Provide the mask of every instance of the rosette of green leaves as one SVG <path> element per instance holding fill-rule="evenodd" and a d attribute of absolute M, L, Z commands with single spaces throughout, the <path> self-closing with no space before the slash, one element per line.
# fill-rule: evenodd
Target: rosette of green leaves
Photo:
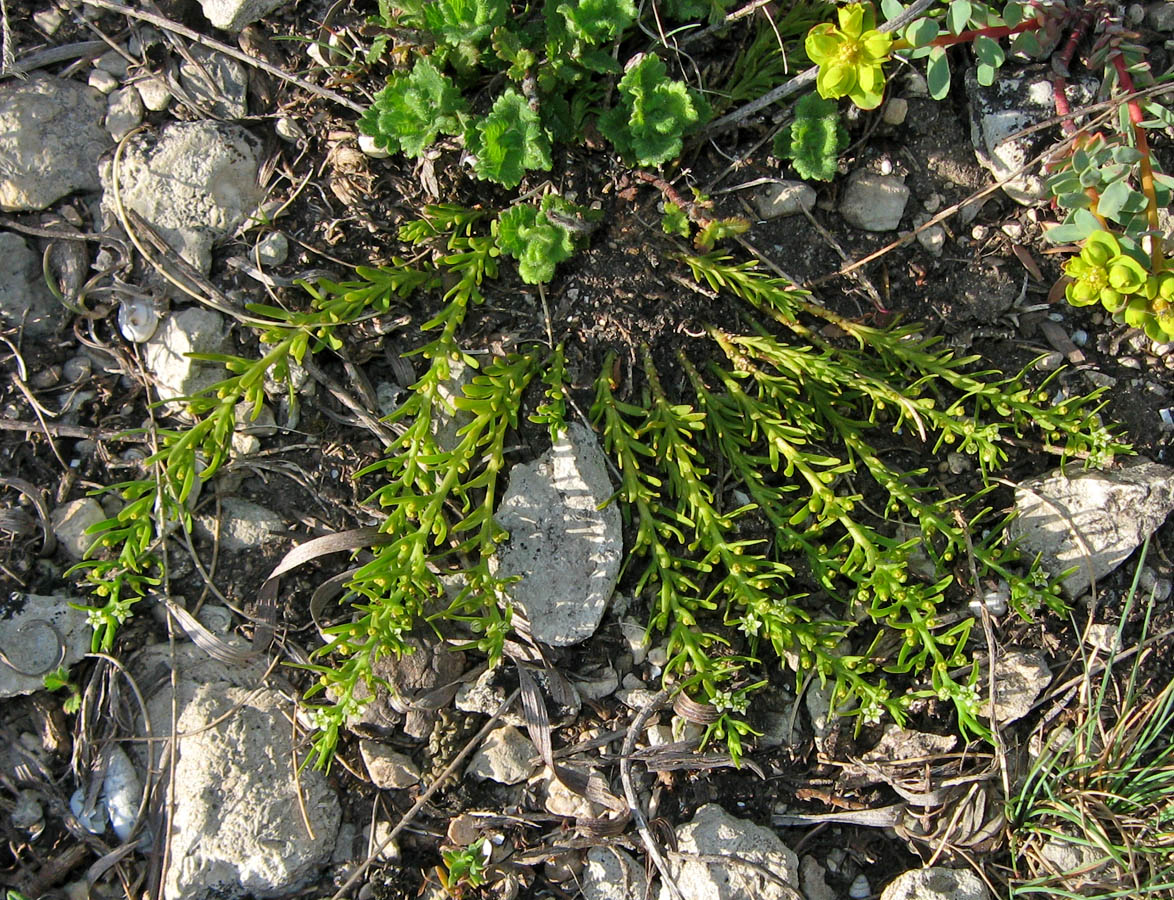
<path fill-rule="evenodd" d="M 1135 186 L 1141 182 L 1140 167 L 1143 157 L 1138 149 L 1097 136 L 1088 144 L 1075 150 L 1047 180 L 1047 189 L 1065 215 L 1063 224 L 1047 232 L 1048 239 L 1060 243 L 1085 240 L 1094 231 L 1103 230 L 1102 220 L 1116 224 L 1127 234 L 1139 235 L 1148 229 L 1146 195 Z M 1170 206 L 1174 198 L 1174 179 L 1157 169 L 1157 158 L 1150 155 L 1156 203 L 1159 208 Z"/>
<path fill-rule="evenodd" d="M 841 123 L 836 102 L 812 93 L 804 96 L 795 105 L 795 121 L 775 137 L 774 155 L 791 160 L 797 174 L 803 179 L 829 181 L 835 177 L 839 155 L 848 145 L 848 133 Z"/>
<path fill-rule="evenodd" d="M 709 114 L 708 105 L 682 82 L 668 79 L 666 66 L 656 55 L 650 54 L 633 58 L 618 86 L 620 97 L 619 103 L 599 118 L 599 129 L 625 159 L 646 166 L 657 166 L 680 155 L 683 145 L 682 137 L 688 131 L 700 125 Z"/>
<path fill-rule="evenodd" d="M 553 277 L 556 265 L 570 257 L 574 251 L 574 233 L 562 222 L 573 218 L 579 210 L 556 194 L 548 194 L 542 198 L 540 207 L 525 203 L 516 205 L 503 212 L 494 224 L 493 229 L 499 249 L 517 260 L 519 275 L 528 285 L 549 282 Z"/>
<path fill-rule="evenodd" d="M 1066 298 L 1073 306 L 1085 306 L 1101 303 L 1111 314 L 1121 310 L 1127 300 L 1127 295 L 1136 294 L 1144 289 L 1148 276 L 1145 265 L 1133 256 L 1123 251 L 1121 244 L 1115 236 L 1105 231 L 1096 231 L 1086 239 L 1080 253 L 1064 264 L 1063 271 L 1072 280 L 1066 289 Z"/>
<path fill-rule="evenodd" d="M 636 19 L 639 12 L 631 0 L 547 0 L 545 10 L 547 29 L 547 54 L 554 69 L 561 70 L 565 61 L 572 60 L 590 71 L 604 73 L 619 72 L 619 67 L 611 55 L 597 48 L 601 45 L 619 38 Z"/>
<path fill-rule="evenodd" d="M 882 102 L 885 82 L 883 65 L 890 57 L 893 37 L 876 29 L 875 13 L 870 5 L 855 3 L 841 7 L 837 12 L 838 24 L 822 23 L 811 29 L 805 41 L 805 50 L 809 58 L 818 66 L 817 89 L 821 97 L 828 99 L 847 97 L 861 109 L 874 109 Z"/>
<path fill-rule="evenodd" d="M 509 87 L 495 102 L 489 114 L 466 132 L 466 146 L 476 157 L 475 172 L 480 179 L 493 181 L 507 188 L 514 188 L 520 183 L 525 171 L 535 169 L 549 170 L 552 164 L 550 140 L 542 125 L 539 115 L 517 91 Z"/>
<path fill-rule="evenodd" d="M 423 16 L 426 27 L 445 45 L 450 48 L 456 64 L 459 68 L 466 69 L 476 65 L 480 57 L 480 48 L 495 29 L 505 24 L 509 8 L 508 0 L 433 0 L 423 6 Z"/>
<path fill-rule="evenodd" d="M 389 77 L 387 85 L 376 95 L 374 103 L 359 120 L 360 130 L 373 138 L 376 144 L 383 149 L 418 158 L 440 133 L 455 135 L 462 132 L 466 104 L 455 84 L 428 59 L 418 58 L 409 74 L 397 73 Z"/>

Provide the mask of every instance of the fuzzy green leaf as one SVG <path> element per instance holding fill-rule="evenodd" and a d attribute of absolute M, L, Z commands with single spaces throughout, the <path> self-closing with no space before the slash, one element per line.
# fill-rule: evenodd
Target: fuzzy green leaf
<path fill-rule="evenodd" d="M 527 204 L 519 204 L 503 212 L 495 224 L 494 229 L 499 249 L 517 260 L 520 277 L 528 284 L 548 283 L 553 277 L 556 265 L 570 257 L 574 250 L 574 240 L 570 230 L 546 214 L 573 216 L 576 209 L 560 197 L 551 194 L 544 197 L 540 208 Z"/>
<path fill-rule="evenodd" d="M 634 22 L 637 16 L 637 10 L 632 0 L 567 0 L 555 6 L 555 10 L 561 17 L 568 35 L 585 45 L 599 45 L 615 38 Z"/>
<path fill-rule="evenodd" d="M 390 77 L 386 86 L 376 95 L 374 103 L 359 120 L 359 127 L 362 132 L 374 138 L 376 144 L 386 150 L 418 158 L 440 133 L 460 134 L 465 103 L 454 83 L 427 59 L 419 58 L 409 74 L 397 74 Z"/>
<path fill-rule="evenodd" d="M 424 7 L 424 16 L 427 27 L 440 41 L 457 51 L 467 64 L 476 63 L 479 48 L 495 29 L 505 24 L 508 11 L 508 0 L 434 0 Z"/>
<path fill-rule="evenodd" d="M 645 55 L 631 65 L 619 84 L 620 102 L 599 119 L 599 129 L 626 159 L 647 166 L 659 165 L 679 155 L 683 146 L 682 135 L 702 122 L 702 110 L 683 82 L 668 79 L 666 65 L 656 55 Z"/>
<path fill-rule="evenodd" d="M 795 108 L 795 120 L 787 131 L 781 132 L 775 144 L 775 154 L 790 159 L 800 177 L 809 180 L 830 181 L 836 176 L 838 156 L 848 145 L 848 134 L 840 122 L 837 102 L 821 98 L 817 93 L 809 93 L 799 100 Z"/>
<path fill-rule="evenodd" d="M 538 115 L 518 92 L 509 88 L 496 100 L 489 114 L 466 133 L 466 146 L 477 158 L 474 170 L 479 178 L 493 181 L 508 188 L 514 188 L 521 182 L 524 172 L 533 169 L 550 170 L 552 163 L 550 142 Z"/>
<path fill-rule="evenodd" d="M 665 202 L 661 226 L 665 234 L 688 237 L 690 233 L 690 224 L 687 216 L 681 207 L 671 202 Z"/>

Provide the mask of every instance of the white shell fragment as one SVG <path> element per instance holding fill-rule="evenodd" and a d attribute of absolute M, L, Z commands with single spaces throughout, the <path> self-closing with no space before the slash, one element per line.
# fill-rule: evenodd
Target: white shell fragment
<path fill-rule="evenodd" d="M 144 343 L 152 337 L 157 329 L 160 317 L 155 305 L 151 300 L 141 297 L 133 297 L 122 300 L 117 315 L 119 329 L 125 339 L 137 343 Z"/>
<path fill-rule="evenodd" d="M 133 763 L 123 750 L 116 745 L 109 748 L 107 767 L 103 784 L 103 797 L 114 832 L 121 841 L 128 841 L 133 831 L 137 818 L 142 796 L 142 783 Z"/>

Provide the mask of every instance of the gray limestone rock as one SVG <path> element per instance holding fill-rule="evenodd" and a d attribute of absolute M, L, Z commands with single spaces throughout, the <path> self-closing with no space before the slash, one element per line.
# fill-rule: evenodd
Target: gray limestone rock
<path fill-rule="evenodd" d="M 179 78 L 182 85 L 196 103 L 222 119 L 239 119 L 247 115 L 247 100 L 248 74 L 244 65 L 220 53 L 197 45 L 190 48 L 191 61 L 185 59 L 180 65 Z"/>
<path fill-rule="evenodd" d="M 59 666 L 70 666 L 79 661 L 90 651 L 92 632 L 86 613 L 71 607 L 70 603 L 82 603 L 78 598 L 36 595 L 14 592 L 0 599 L 0 645 L 12 665 L 0 665 L 0 699 L 27 694 L 44 689 L 43 675 Z"/>
<path fill-rule="evenodd" d="M 112 144 L 103 126 L 107 102 L 100 92 L 75 81 L 37 75 L 23 81 L 14 79 L 0 85 L 0 196 L 0 211 L 21 211 L 43 209 L 73 191 L 99 189 L 98 159 Z"/>
<path fill-rule="evenodd" d="M 508 785 L 520 783 L 529 777 L 536 769 L 531 759 L 537 754 L 533 743 L 513 726 L 507 725 L 491 731 L 473 757 L 467 769 L 467 774 L 479 781 L 489 780 Z"/>
<path fill-rule="evenodd" d="M 1015 493 L 1017 515 L 1010 529 L 1026 559 L 1042 553 L 1041 564 L 1053 577 L 1072 567 L 1078 568 L 1061 583 L 1068 596 L 1076 597 L 1089 588 L 1092 579 L 1101 580 L 1122 563 L 1140 543 L 1160 526 L 1174 508 L 1174 469 L 1145 460 L 1137 464 L 1111 471 L 1083 470 L 1054 471 L 1046 476 L 1020 484 Z"/>
<path fill-rule="evenodd" d="M 629 854 L 617 848 L 607 847 L 594 847 L 587 853 L 587 862 L 582 875 L 582 892 L 585 900 L 644 900 L 647 889 L 647 880 L 642 865 L 637 864 Z"/>
<path fill-rule="evenodd" d="M 622 554 L 621 514 L 614 504 L 600 509 L 613 491 L 598 444 L 590 430 L 573 423 L 551 450 L 533 464 L 514 466 L 497 519 L 511 534 L 499 553 L 499 572 L 523 577 L 511 588 L 513 597 L 527 616 L 534 639 L 552 646 L 569 646 L 589 638 L 598 627 L 617 580 Z"/>
<path fill-rule="evenodd" d="M 228 374 L 222 365 L 198 361 L 187 357 L 188 353 L 224 353 L 227 348 L 226 322 L 219 313 L 199 307 L 193 307 L 168 316 L 160 325 L 152 337 L 143 345 L 146 365 L 155 377 L 161 398 L 168 399 L 194 394 L 225 378 Z"/>
<path fill-rule="evenodd" d="M 185 683 L 180 689 L 177 732 L 182 735 L 175 770 L 175 801 L 171 840 L 171 863 L 165 876 L 164 895 L 169 900 L 205 900 L 251 896 L 261 898 L 290 896 L 315 877 L 332 855 L 342 814 L 337 796 L 321 772 L 308 768 L 300 772 L 296 782 L 290 767 L 293 754 L 289 724 L 283 713 L 289 705 L 276 691 L 241 689 L 219 681 L 206 684 Z M 308 835 L 300 809 L 304 806 L 314 836 Z"/>
<path fill-rule="evenodd" d="M 258 550 L 268 543 L 279 539 L 278 534 L 286 529 L 286 522 L 275 513 L 253 502 L 239 498 L 230 497 L 222 500 L 219 535 L 221 549 L 232 551 Z M 197 517 L 195 522 L 198 535 L 207 539 L 211 538 L 216 527 L 215 513 L 206 513 Z"/>
<path fill-rule="evenodd" d="M 212 25 L 223 30 L 236 32 L 268 14 L 282 5 L 283 0 L 199 0 L 205 16 Z"/>
<path fill-rule="evenodd" d="M 86 497 L 63 504 L 52 511 L 51 518 L 52 529 L 58 542 L 69 557 L 75 560 L 81 560 L 95 540 L 94 536 L 85 533 L 88 528 L 105 520 L 107 516 L 98 501 L 91 497 Z"/>
<path fill-rule="evenodd" d="M 817 197 L 815 189 L 802 181 L 784 181 L 766 185 L 753 199 L 754 208 L 763 219 L 769 219 L 797 215 L 814 207 Z"/>
<path fill-rule="evenodd" d="M 32 251 L 21 237 L 11 232 L 2 232 L 0 236 L 0 259 L 4 259 L 4 265 L 0 267 L 0 327 L 23 327 L 28 335 L 39 337 L 49 336 L 59 328 L 63 318 L 63 309 L 46 288 L 40 256 Z"/>
<path fill-rule="evenodd" d="M 678 853 L 669 858 L 668 865 L 684 897 L 708 900 L 741 900 L 752 897 L 756 900 L 792 900 L 799 886 L 799 865 L 797 857 L 772 830 L 732 816 L 716 804 L 707 804 L 698 809 L 692 820 L 676 829 Z M 670 900 L 673 896 L 668 887 L 661 884 L 658 900 Z"/>
<path fill-rule="evenodd" d="M 848 223 L 854 227 L 873 232 L 891 231 L 897 229 L 910 196 L 910 190 L 897 175 L 881 175 L 857 169 L 849 179 L 840 206 L 840 213 Z"/>
<path fill-rule="evenodd" d="M 932 867 L 923 869 L 907 871 L 896 878 L 882 892 L 880 900 L 990 900 L 989 893 L 981 879 L 969 869 L 953 869 L 942 867 Z"/>
<path fill-rule="evenodd" d="M 403 789 L 417 784 L 420 780 L 420 771 L 412 759 L 404 754 L 395 751 L 386 745 L 378 742 L 364 739 L 360 741 L 360 752 L 373 783 L 378 787 L 384 789 Z"/>
<path fill-rule="evenodd" d="M 243 128 L 206 121 L 169 124 L 161 133 L 142 133 L 129 140 L 118 173 L 123 204 L 143 217 L 190 264 L 205 274 L 210 270 L 212 244 L 231 235 L 256 208 L 263 195 L 258 183 L 259 143 Z M 111 163 L 102 166 L 103 208 L 109 221 L 115 221 L 114 174 Z"/>
<path fill-rule="evenodd" d="M 978 161 L 998 180 L 1009 179 L 1002 189 L 1009 197 L 1022 205 L 1032 205 L 1045 198 L 1046 192 L 1042 167 L 1037 165 L 1019 173 L 1019 170 L 1054 142 L 1058 128 L 1037 130 L 1029 134 L 1019 133 L 1055 116 L 1054 91 L 1050 71 L 1041 68 L 1012 75 L 1001 73 L 991 86 L 979 85 L 975 69 L 968 69 L 963 80 L 970 103 L 971 138 Z M 1073 80 L 1068 85 L 1069 101 L 1074 109 L 1093 102 L 1098 84 L 1092 79 Z"/>
<path fill-rule="evenodd" d="M 104 126 L 115 140 L 120 140 L 142 122 L 144 111 L 141 95 L 135 87 L 129 86 L 110 93 L 107 102 L 107 112 Z"/>

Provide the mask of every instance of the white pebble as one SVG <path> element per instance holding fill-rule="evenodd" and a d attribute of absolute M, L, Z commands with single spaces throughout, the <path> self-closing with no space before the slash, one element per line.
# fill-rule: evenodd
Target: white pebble
<path fill-rule="evenodd" d="M 280 139 L 292 143 L 305 139 L 306 135 L 304 131 L 294 118 L 288 117 L 281 117 L 275 122 L 274 127 L 275 132 Z"/>
<path fill-rule="evenodd" d="M 372 136 L 365 134 L 360 134 L 358 141 L 359 149 L 366 155 L 371 158 L 380 159 L 390 157 L 390 152 L 378 146 Z"/>
<path fill-rule="evenodd" d="M 93 69 L 89 74 L 87 80 L 88 85 L 97 90 L 103 94 L 109 94 L 117 88 L 119 83 L 117 78 L 110 73 L 100 69 Z"/>
<path fill-rule="evenodd" d="M 154 76 L 135 82 L 135 86 L 138 91 L 145 108 L 152 111 L 161 111 L 166 109 L 171 101 L 172 95 L 170 90 L 162 79 Z"/>
<path fill-rule="evenodd" d="M 868 880 L 865 875 L 860 874 L 855 879 L 849 889 L 849 896 L 855 900 L 863 900 L 871 895 L 871 887 Z"/>
<path fill-rule="evenodd" d="M 891 160 L 887 158 L 883 158 L 880 162 L 879 167 L 880 174 L 886 176 L 892 174 L 893 170 L 893 164 Z"/>
<path fill-rule="evenodd" d="M 257 255 L 263 265 L 272 266 L 278 265 L 284 262 L 288 256 L 289 247 L 288 240 L 283 233 L 274 231 L 268 234 L 257 243 Z"/>

